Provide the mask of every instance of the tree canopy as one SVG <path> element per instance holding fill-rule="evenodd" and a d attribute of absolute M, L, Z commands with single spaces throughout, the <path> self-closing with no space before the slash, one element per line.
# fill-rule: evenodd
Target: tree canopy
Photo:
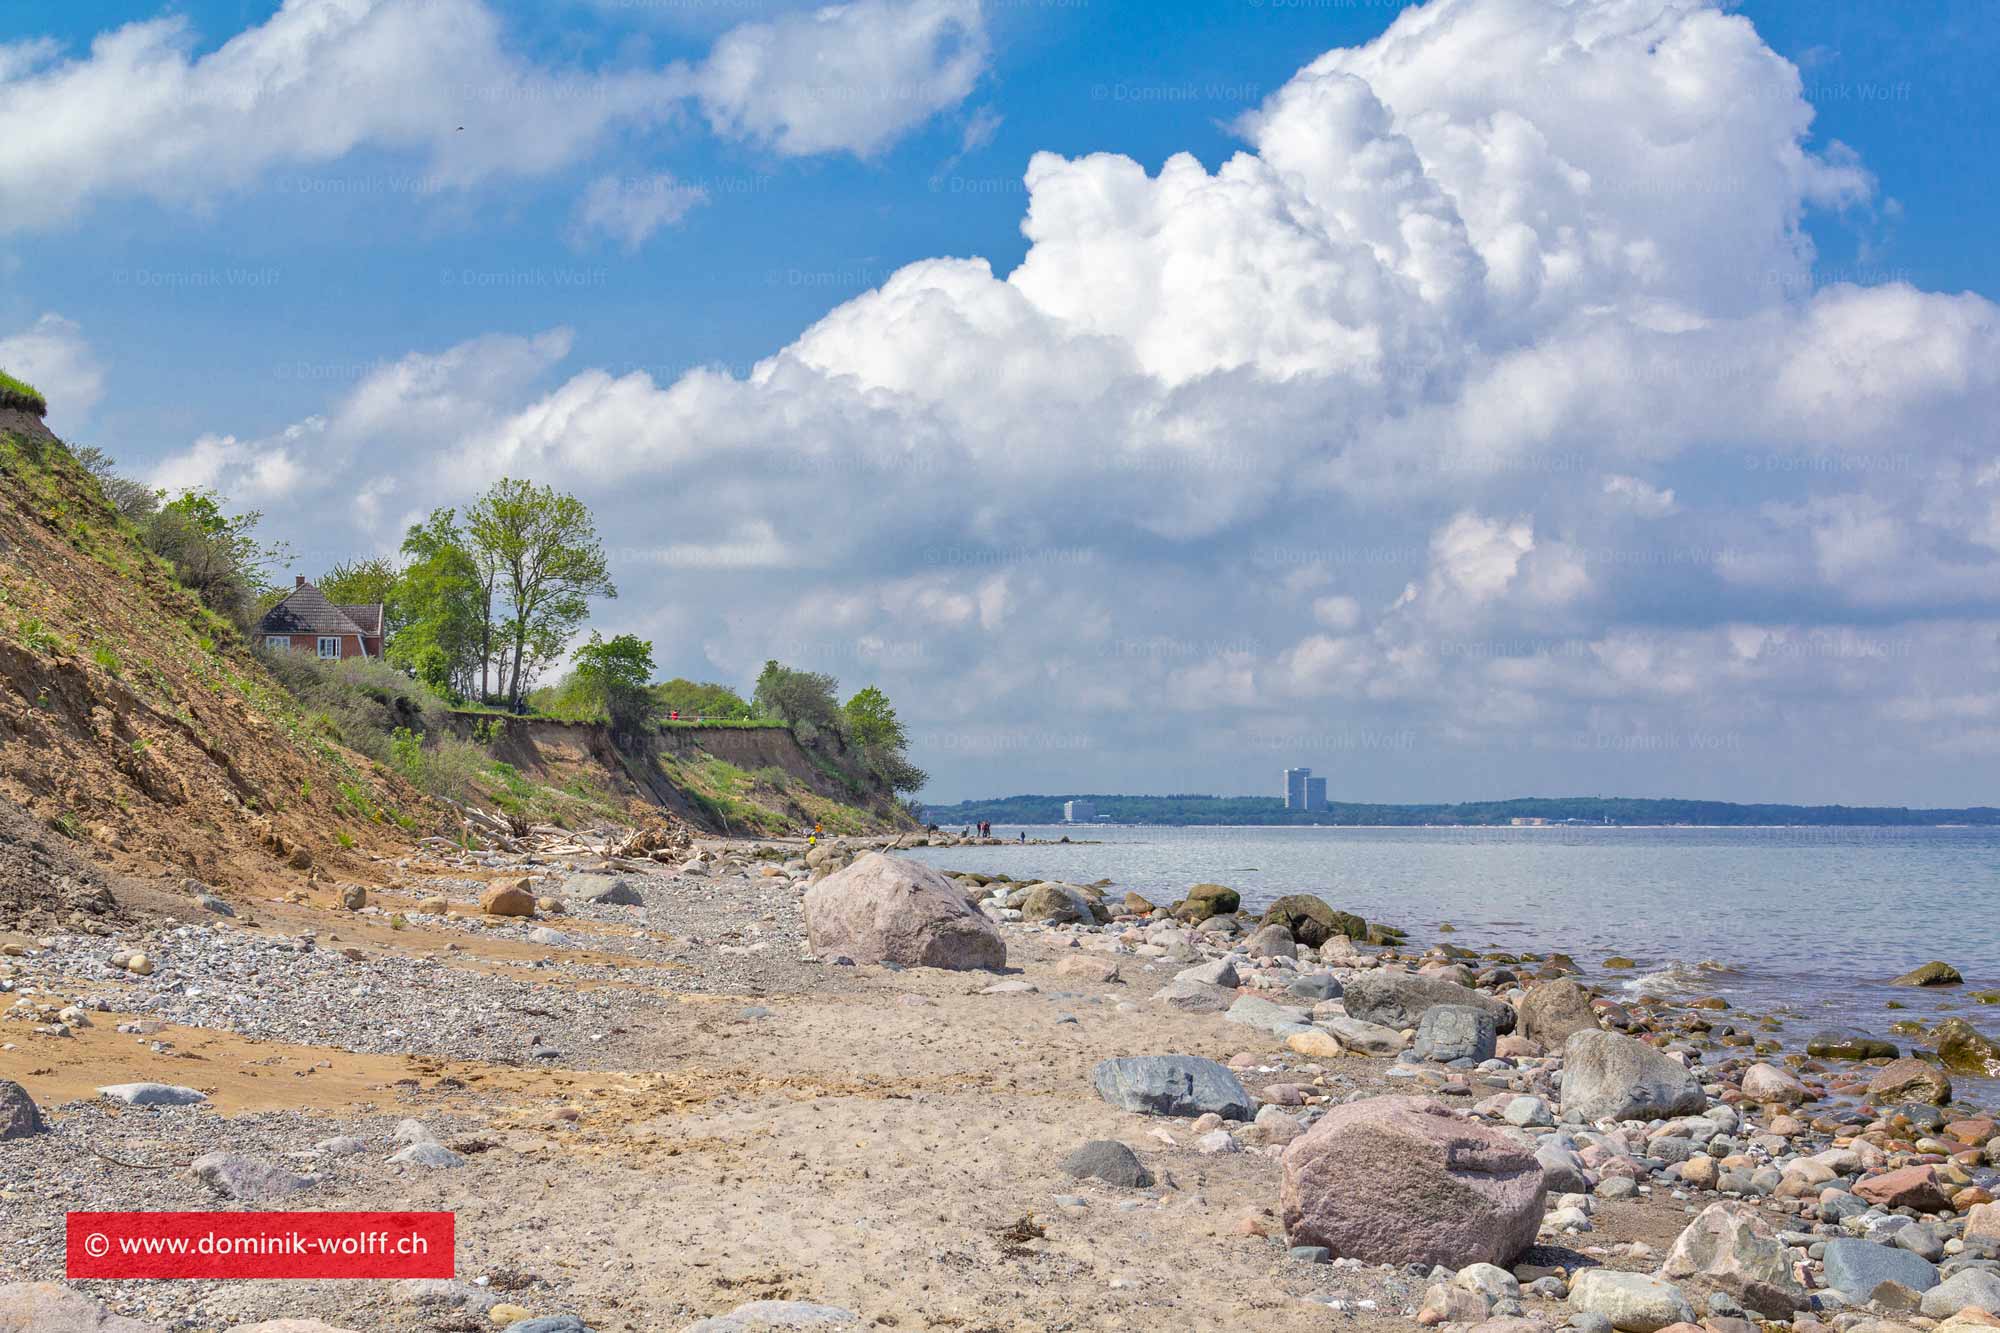
<path fill-rule="evenodd" d="M 540 670 L 559 658 L 588 615 L 590 598 L 617 596 L 591 513 L 577 498 L 531 482 L 502 478 L 467 513 L 466 529 L 476 564 L 495 572 L 495 589 L 504 601 L 500 631 L 508 652 L 507 705 L 518 711 L 526 690 Z"/>

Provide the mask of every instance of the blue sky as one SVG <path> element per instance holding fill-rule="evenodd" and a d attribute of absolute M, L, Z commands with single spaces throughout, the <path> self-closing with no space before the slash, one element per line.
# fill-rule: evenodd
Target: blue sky
<path fill-rule="evenodd" d="M 159 478 L 247 495 L 314 555 L 390 548 L 405 518 L 511 469 L 573 487 L 603 511 L 625 593 L 598 621 L 653 636 L 665 671 L 736 681 L 787 644 L 855 687 L 876 678 L 905 706 L 941 799 L 1018 790 L 1261 790 L 1293 760 L 1352 775 L 1337 796 L 1429 800 L 1564 791 L 1955 803 L 1994 799 L 2000 701 L 1993 693 L 1991 379 L 1972 369 L 1992 348 L 1996 21 L 1979 2 L 1666 4 L 1444 0 L 1401 22 L 1388 4 L 871 1 L 834 26 L 805 4 L 294 0 L 287 29 L 269 3 L 83 7 L 28 0 L 0 41 L 0 180 L 0 356 L 39 374 L 59 429 Z M 245 111 L 237 71 L 210 68 L 199 115 L 185 90 L 114 98 L 167 66 L 197 70 L 228 42 L 261 40 L 298 89 Z M 1400 222 L 1368 216 L 1386 198 L 1468 230 L 1483 289 L 1461 291 Z M 1370 164 L 1401 151 L 1444 199 L 1399 182 L 1314 181 L 1326 161 Z M 1601 373 L 1616 394 L 1636 375 L 1673 408 L 1616 419 L 1580 387 Z M 127 23 L 179 19 L 128 68 L 90 42 Z M 1041 253 L 1012 285 L 925 263 L 981 257 L 1004 279 L 1027 257 L 1031 198 Z M 1658 159 L 1634 164 L 1583 120 L 1635 125 Z M 1532 231 L 1538 296 L 1503 275 Z M 1169 189 L 1161 168 L 1185 152 L 1209 180 Z M 1553 146 L 1529 170 L 1510 124 Z M 1379 275 L 1338 248 L 1357 237 L 1381 260 Z M 327 518 L 327 497 L 361 493 L 368 507 Z M 594 189 L 616 203 L 614 222 L 587 222 Z M 1220 175 L 1239 152 L 1272 181 Z M 761 53 L 736 84 L 723 54 Z M 1343 47 L 1337 75 L 1300 72 Z M 681 200 L 636 224 L 634 204 Z"/>

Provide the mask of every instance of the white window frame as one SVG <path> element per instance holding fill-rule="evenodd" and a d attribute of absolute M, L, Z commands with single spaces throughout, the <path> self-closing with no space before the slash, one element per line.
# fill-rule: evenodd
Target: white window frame
<path fill-rule="evenodd" d="M 290 650 L 290 637 L 286 635 L 266 635 L 265 640 L 265 646 L 267 650 Z"/>
<path fill-rule="evenodd" d="M 320 659 L 335 660 L 340 659 L 342 655 L 340 636 L 317 636 L 317 654 Z"/>

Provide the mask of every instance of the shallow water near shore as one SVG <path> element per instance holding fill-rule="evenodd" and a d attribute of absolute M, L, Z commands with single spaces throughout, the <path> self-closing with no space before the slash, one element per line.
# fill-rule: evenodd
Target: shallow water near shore
<path fill-rule="evenodd" d="M 1990 1034 L 2000 1034 L 2000 1006 L 1975 1003 L 1973 992 L 2000 991 L 2000 828 L 1341 828 L 1028 827 L 1029 838 L 1089 837 L 1094 844 L 919 849 L 910 854 L 942 868 L 1089 882 L 1102 878 L 1165 903 L 1197 881 L 1238 888 L 1247 909 L 1258 909 L 1288 892 L 1315 892 L 1337 907 L 1404 927 L 1415 944 L 1452 943 L 1469 949 L 1569 953 L 1604 985 L 1659 995 L 1720 995 L 1738 1009 L 1780 1017 L 1788 1051 L 1824 1029 L 1883 1036 L 1908 1049 L 1914 1039 L 1890 1032 L 1892 1022 L 1962 1016 Z M 1933 958 L 1953 963 L 1968 984 L 1935 990 L 1890 986 L 1889 980 Z M 1968 1092 L 1989 1103 L 2000 1095 L 2000 1081 L 1966 1080 Z M 1639 963 L 1631 972 L 1606 971 L 1601 962 L 1619 954 Z"/>

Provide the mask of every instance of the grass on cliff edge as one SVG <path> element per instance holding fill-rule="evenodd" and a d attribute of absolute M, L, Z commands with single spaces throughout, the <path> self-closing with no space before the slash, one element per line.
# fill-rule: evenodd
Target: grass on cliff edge
<path fill-rule="evenodd" d="M 46 400 L 37 389 L 0 369 L 0 407 L 20 408 L 41 416 L 46 414 L 47 408 Z"/>

